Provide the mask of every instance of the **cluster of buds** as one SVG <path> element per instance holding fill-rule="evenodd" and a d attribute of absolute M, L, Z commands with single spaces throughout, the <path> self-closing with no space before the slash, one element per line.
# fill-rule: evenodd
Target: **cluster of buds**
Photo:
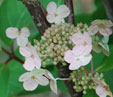
<path fill-rule="evenodd" d="M 71 74 L 71 78 L 74 83 L 74 84 L 73 88 L 78 92 L 84 91 L 83 92 L 85 95 L 88 88 L 89 89 L 94 89 L 95 91 L 97 84 L 98 83 L 95 83 L 94 79 L 96 79 L 102 81 L 103 79 L 103 74 L 102 73 L 100 74 L 96 72 L 93 76 L 91 73 L 87 73 L 82 66 L 81 68 L 77 70 L 72 72 Z"/>
<path fill-rule="evenodd" d="M 53 64 L 55 65 L 59 62 L 62 62 L 63 65 L 66 65 L 66 63 L 64 59 L 64 53 L 70 49 L 73 49 L 71 48 L 75 45 L 74 44 L 72 41 L 72 35 L 75 33 L 83 32 L 88 30 L 88 26 L 85 24 L 80 23 L 75 27 L 72 25 L 66 23 L 62 23 L 58 25 L 56 24 L 51 26 L 53 27 L 47 29 L 44 34 L 41 38 L 41 40 L 39 41 L 35 40 L 35 46 L 37 50 L 37 52 L 41 55 L 46 55 L 50 56 L 53 60 Z M 43 57 L 42 61 L 43 60 L 42 62 L 43 66 L 47 65 L 51 60 L 52 59 L 48 58 L 46 57 L 45 60 Z M 48 59 L 46 61 L 46 58 Z"/>

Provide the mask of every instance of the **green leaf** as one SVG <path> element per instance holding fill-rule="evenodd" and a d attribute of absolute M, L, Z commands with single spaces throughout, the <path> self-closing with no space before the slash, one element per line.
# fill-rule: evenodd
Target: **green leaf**
<path fill-rule="evenodd" d="M 100 65 L 97 69 L 98 71 L 103 72 L 108 71 L 113 69 L 113 46 L 111 46 L 110 49 L 110 56 L 108 57 L 106 56 L 103 60 Z"/>
<path fill-rule="evenodd" d="M 4 68 L 0 68 L 0 97 L 7 97 L 7 92 L 9 81 L 9 72 L 7 68 L 3 67 Z"/>
<path fill-rule="evenodd" d="M 11 45 L 13 41 L 13 40 L 10 39 L 6 37 L 6 33 L 5 32 L 8 27 L 18 27 L 19 29 L 25 26 L 29 28 L 31 31 L 31 32 L 35 33 L 35 31 L 38 35 L 37 31 L 38 33 L 36 26 L 35 26 L 31 17 L 27 9 L 22 2 L 21 2 L 17 0 L 4 0 L 4 1 L 0 7 L 0 29 L 1 27 L 0 32 L 0 37 L 6 44 Z"/>
<path fill-rule="evenodd" d="M 87 93 L 82 96 L 85 97 L 100 97 L 98 96 L 97 96 L 96 92 L 93 90 L 87 90 Z"/>
<path fill-rule="evenodd" d="M 112 82 L 113 76 L 113 68 L 112 70 L 105 72 L 104 73 L 104 77 L 105 81 L 108 85 L 110 88 L 113 94 L 113 80 Z"/>

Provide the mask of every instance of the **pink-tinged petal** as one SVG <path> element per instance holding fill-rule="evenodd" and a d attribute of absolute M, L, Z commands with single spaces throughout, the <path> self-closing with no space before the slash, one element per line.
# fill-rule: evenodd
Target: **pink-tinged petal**
<path fill-rule="evenodd" d="M 19 77 L 19 81 L 22 82 L 28 80 L 30 78 L 30 74 L 31 73 L 27 72 L 23 74 Z"/>
<path fill-rule="evenodd" d="M 64 18 L 68 16 L 70 13 L 70 12 L 69 8 L 65 5 L 62 5 L 58 7 L 57 11 L 58 15 L 59 15 Z"/>
<path fill-rule="evenodd" d="M 76 70 L 80 68 L 81 66 L 82 65 L 78 64 L 78 62 L 74 61 L 76 62 L 74 62 L 69 65 L 69 69 L 72 70 Z M 79 62 L 79 63 L 80 63 L 81 62 Z"/>
<path fill-rule="evenodd" d="M 81 33 L 76 33 L 72 35 L 72 40 L 74 44 L 75 42 L 76 46 L 78 44 L 82 44 L 83 42 L 83 34 Z"/>
<path fill-rule="evenodd" d="M 49 84 L 49 81 L 46 77 L 42 76 L 38 76 L 37 80 L 38 84 L 43 85 L 41 86 L 45 86 Z"/>
<path fill-rule="evenodd" d="M 56 80 L 50 80 L 50 87 L 52 91 L 56 94 L 57 94 L 57 87 Z"/>
<path fill-rule="evenodd" d="M 72 52 L 75 56 L 84 55 L 88 55 L 92 50 L 92 45 L 88 45 L 84 46 L 85 45 L 77 45 L 73 48 Z"/>
<path fill-rule="evenodd" d="M 84 32 L 83 35 L 84 36 L 83 41 L 84 39 L 83 45 L 85 45 L 84 42 L 88 43 L 87 44 L 87 45 L 91 45 L 92 43 L 92 39 L 89 33 L 88 32 Z"/>
<path fill-rule="evenodd" d="M 107 97 L 107 93 L 105 89 L 106 88 L 104 88 L 100 85 L 99 84 L 96 88 L 96 94 L 100 97 Z"/>
<path fill-rule="evenodd" d="M 28 46 L 30 49 L 33 55 L 37 56 L 37 57 L 40 57 L 38 55 L 35 47 L 30 44 L 28 44 Z M 38 59 L 40 59 L 38 58 Z"/>
<path fill-rule="evenodd" d="M 23 55 L 25 57 L 30 57 L 32 53 L 31 52 L 30 48 L 26 47 L 20 47 L 19 51 L 21 55 Z"/>
<path fill-rule="evenodd" d="M 74 60 L 75 60 L 74 56 L 75 57 L 71 50 L 68 50 L 70 51 L 65 52 L 64 56 L 64 60 L 69 63 L 70 63 Z"/>
<path fill-rule="evenodd" d="M 56 3 L 52 1 L 53 2 L 50 2 L 47 6 L 47 12 L 50 14 L 54 14 L 56 12 L 57 8 L 57 7 Z"/>
<path fill-rule="evenodd" d="M 11 27 L 7 29 L 6 32 L 6 36 L 9 38 L 13 39 L 18 37 L 19 36 L 18 33 L 18 29 L 13 27 Z"/>
<path fill-rule="evenodd" d="M 31 91 L 35 90 L 38 86 L 38 85 L 37 81 L 30 79 L 28 80 L 26 80 L 23 84 L 24 89 L 27 91 Z"/>
<path fill-rule="evenodd" d="M 91 35 L 95 35 L 98 31 L 99 30 L 97 26 L 98 25 L 91 25 L 88 29 L 89 34 Z"/>
<path fill-rule="evenodd" d="M 26 46 L 28 42 L 28 38 L 25 37 L 21 35 L 17 38 L 17 44 L 20 46 Z"/>
<path fill-rule="evenodd" d="M 33 71 L 31 70 L 35 69 L 35 65 L 32 58 L 26 58 L 24 65 L 23 64 L 24 69 L 26 69 L 28 71 Z"/>
<path fill-rule="evenodd" d="M 112 34 L 112 29 L 110 28 L 106 28 L 106 36 L 108 36 Z"/>
<path fill-rule="evenodd" d="M 55 15 L 53 14 L 48 14 L 46 18 L 49 23 L 54 23 L 55 21 Z"/>
<path fill-rule="evenodd" d="M 21 35 L 25 37 L 29 37 L 30 36 L 30 32 L 28 28 L 27 27 L 23 27 L 21 30 Z"/>
<path fill-rule="evenodd" d="M 107 28 L 103 29 L 99 29 L 99 33 L 104 36 L 108 36 L 112 34 L 112 30 L 110 28 Z"/>

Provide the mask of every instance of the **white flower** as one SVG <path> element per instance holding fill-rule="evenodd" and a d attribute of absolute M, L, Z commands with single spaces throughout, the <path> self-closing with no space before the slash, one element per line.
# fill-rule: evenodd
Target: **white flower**
<path fill-rule="evenodd" d="M 25 46 L 28 42 L 28 37 L 30 36 L 30 32 L 28 28 L 27 27 L 23 27 L 19 32 L 18 28 L 10 27 L 6 30 L 6 33 L 7 37 L 12 39 L 16 39 L 18 45 L 21 46 Z"/>
<path fill-rule="evenodd" d="M 88 64 L 91 60 L 92 59 L 92 55 L 91 54 L 85 55 L 78 55 L 80 56 L 76 55 L 76 53 L 72 50 L 68 50 L 70 51 L 65 52 L 64 56 L 64 60 L 68 63 L 70 63 L 69 68 L 70 70 L 74 70 L 78 69 L 82 66 L 84 66 Z"/>
<path fill-rule="evenodd" d="M 57 6 L 55 2 L 50 2 L 47 6 L 47 13 L 48 11 L 47 19 L 49 23 L 54 23 L 58 24 L 62 22 L 64 22 L 64 18 L 65 18 L 70 14 L 70 10 L 69 9 L 66 5 L 62 5 L 57 8 Z"/>
<path fill-rule="evenodd" d="M 108 94 L 109 97 L 113 97 L 112 93 L 109 87 L 105 82 L 94 78 L 93 81 L 94 79 L 94 81 L 97 85 L 96 90 L 96 94 L 100 97 L 107 97 Z"/>
<path fill-rule="evenodd" d="M 20 47 L 19 51 L 21 52 L 19 53 L 25 57 L 25 61 L 24 65 L 23 65 L 26 70 L 30 71 L 34 69 L 35 68 L 40 69 L 41 65 L 41 61 L 39 55 L 38 55 L 35 47 L 34 47 L 30 44 L 29 44 L 25 47 Z"/>
<path fill-rule="evenodd" d="M 75 52 L 77 56 L 82 55 L 86 55 L 90 53 L 92 49 L 92 41 L 91 37 L 88 32 L 83 32 L 85 33 L 76 33 L 72 35 L 72 40 L 74 44 L 76 44 L 74 48 L 73 47 L 73 52 Z"/>
<path fill-rule="evenodd" d="M 47 70 L 46 71 L 45 75 L 49 80 L 50 78 L 50 87 L 53 92 L 57 94 L 57 87 L 56 80 L 51 73 Z"/>
<path fill-rule="evenodd" d="M 98 85 L 96 88 L 96 94 L 100 97 L 106 97 L 107 95 L 107 93 L 105 89 L 102 85 Z"/>
<path fill-rule="evenodd" d="M 24 89 L 27 91 L 31 91 L 35 90 L 38 86 L 39 85 L 45 86 L 49 84 L 49 80 L 45 77 L 43 75 L 45 74 L 45 70 L 41 69 L 36 70 L 38 69 L 34 69 L 33 71 L 29 72 L 27 72 L 21 75 L 19 79 L 20 82 L 24 82 L 23 85 Z"/>
<path fill-rule="evenodd" d="M 108 36 L 112 34 L 112 30 L 111 27 L 113 27 L 113 23 L 109 20 L 96 20 L 94 21 L 93 21 L 91 26 L 90 26 L 88 30 L 90 31 L 88 32 L 92 35 L 96 35 L 94 34 L 98 33 L 104 36 Z"/>

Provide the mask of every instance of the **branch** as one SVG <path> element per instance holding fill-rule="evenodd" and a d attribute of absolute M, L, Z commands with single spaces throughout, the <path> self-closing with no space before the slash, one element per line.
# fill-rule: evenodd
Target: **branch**
<path fill-rule="evenodd" d="M 113 23 L 113 1 L 111 0 L 103 0 L 104 6 L 108 17 Z"/>
<path fill-rule="evenodd" d="M 39 0 L 19 0 L 22 1 L 24 3 L 31 15 L 39 31 L 42 36 L 45 31 L 45 29 L 46 29 L 51 25 L 47 22 L 46 17 L 46 13 L 40 4 Z"/>
<path fill-rule="evenodd" d="M 8 55 L 9 57 L 9 59 L 4 63 L 7 64 L 8 64 L 10 60 L 11 61 L 13 59 L 21 63 L 22 64 L 25 62 L 19 58 L 16 56 L 15 57 L 14 51 L 10 52 L 4 48 L 2 48 L 2 51 Z M 13 50 L 13 49 L 12 48 L 12 50 Z"/>
<path fill-rule="evenodd" d="M 57 66 L 59 72 L 59 76 L 62 78 L 69 78 L 70 76 L 71 71 L 68 69 L 68 66 L 64 66 L 60 63 L 58 63 Z M 82 97 L 82 92 L 80 93 L 75 92 L 74 87 L 73 89 L 74 84 L 73 84 L 72 80 L 66 80 L 64 81 L 70 93 L 71 97 Z"/>
<path fill-rule="evenodd" d="M 70 11 L 70 15 L 68 17 L 68 23 L 73 24 L 75 25 L 74 12 L 73 4 L 73 0 L 65 0 L 65 4 L 69 7 Z"/>

